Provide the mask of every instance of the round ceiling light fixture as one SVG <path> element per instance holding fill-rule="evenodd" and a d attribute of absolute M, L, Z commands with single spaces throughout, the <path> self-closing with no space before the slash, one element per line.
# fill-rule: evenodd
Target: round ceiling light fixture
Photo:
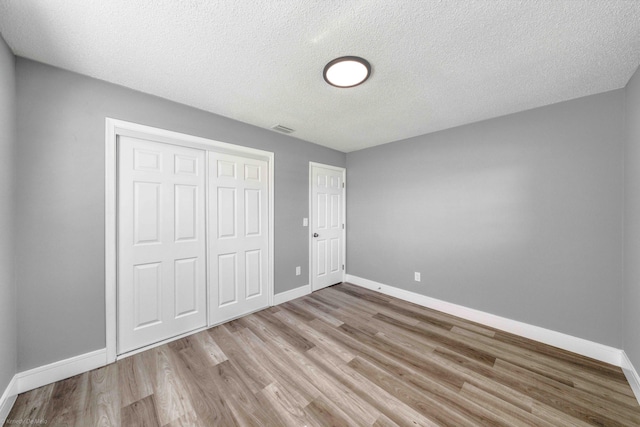
<path fill-rule="evenodd" d="M 323 76 L 326 82 L 333 86 L 341 88 L 348 88 L 358 86 L 368 79 L 371 73 L 371 67 L 368 61 L 362 58 L 354 56 L 344 56 L 331 61 L 324 67 Z"/>

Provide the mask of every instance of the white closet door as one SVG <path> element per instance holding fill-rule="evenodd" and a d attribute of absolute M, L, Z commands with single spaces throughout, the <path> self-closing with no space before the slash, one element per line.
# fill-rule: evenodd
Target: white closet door
<path fill-rule="evenodd" d="M 210 292 L 210 312 L 209 324 L 214 325 L 266 307 L 269 303 L 268 286 L 268 173 L 267 162 L 239 156 L 209 152 L 209 204 Z"/>
<path fill-rule="evenodd" d="M 206 256 L 205 223 L 205 151 L 128 137 L 120 137 L 118 149 L 118 353 L 120 354 L 206 326 Z"/>
<path fill-rule="evenodd" d="M 314 291 L 344 281 L 344 180 L 345 172 L 344 168 L 327 167 L 311 164 L 311 195 L 312 249 L 311 254 L 312 290 Z"/>

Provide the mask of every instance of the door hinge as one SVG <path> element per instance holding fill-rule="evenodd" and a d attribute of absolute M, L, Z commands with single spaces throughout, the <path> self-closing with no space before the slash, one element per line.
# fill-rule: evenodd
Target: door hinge
<path fill-rule="evenodd" d="M 346 185 L 344 181 L 342 187 L 345 188 L 346 188 Z"/>
<path fill-rule="evenodd" d="M 345 266 L 344 263 L 342 266 L 342 270 L 345 270 Z"/>
<path fill-rule="evenodd" d="M 345 224 L 342 224 L 342 229 L 345 229 Z"/>

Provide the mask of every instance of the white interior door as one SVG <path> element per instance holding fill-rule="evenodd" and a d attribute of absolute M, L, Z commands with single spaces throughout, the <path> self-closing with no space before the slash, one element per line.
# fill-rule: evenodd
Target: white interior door
<path fill-rule="evenodd" d="M 344 262 L 345 255 L 344 228 L 345 222 L 344 215 L 345 169 L 311 163 L 310 167 L 311 215 L 311 276 L 312 287 L 314 291 L 344 281 Z"/>
<path fill-rule="evenodd" d="M 211 286 L 210 299 L 209 324 L 214 325 L 269 306 L 268 282 L 269 274 L 268 251 L 269 246 L 268 225 L 268 166 L 266 161 L 232 155 L 209 152 L 209 216 L 210 278 Z"/>
<path fill-rule="evenodd" d="M 118 355 L 202 327 L 206 326 L 206 252 L 205 227 L 205 151 L 128 137 L 120 136 L 118 148 Z"/>

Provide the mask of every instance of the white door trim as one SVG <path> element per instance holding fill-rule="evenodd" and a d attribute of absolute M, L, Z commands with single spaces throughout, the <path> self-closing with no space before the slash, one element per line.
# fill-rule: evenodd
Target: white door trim
<path fill-rule="evenodd" d="M 141 138 L 152 136 L 155 141 L 225 153 L 233 154 L 266 160 L 268 164 L 268 213 L 269 253 L 268 260 L 269 274 L 267 288 L 269 296 L 269 306 L 274 305 L 274 157 L 274 153 L 262 150 L 241 146 L 130 122 L 114 119 L 106 117 L 105 122 L 105 293 L 106 349 L 107 363 L 111 363 L 117 360 L 116 332 L 117 328 L 117 185 L 117 136 L 123 135 Z"/>
<path fill-rule="evenodd" d="M 308 210 L 309 220 L 309 274 L 309 284 L 311 293 L 317 289 L 313 289 L 313 242 L 312 231 L 313 225 L 312 220 L 313 210 L 313 202 L 312 198 L 313 186 L 313 178 L 312 173 L 314 166 L 338 171 L 342 173 L 342 181 L 344 185 L 342 192 L 343 203 L 342 204 L 342 216 L 345 226 L 342 231 L 342 263 L 345 267 L 342 273 L 342 281 L 344 281 L 346 276 L 346 268 L 347 264 L 346 251 L 346 230 L 347 226 L 346 215 L 346 168 L 340 167 L 314 162 L 309 162 L 309 206 Z"/>

